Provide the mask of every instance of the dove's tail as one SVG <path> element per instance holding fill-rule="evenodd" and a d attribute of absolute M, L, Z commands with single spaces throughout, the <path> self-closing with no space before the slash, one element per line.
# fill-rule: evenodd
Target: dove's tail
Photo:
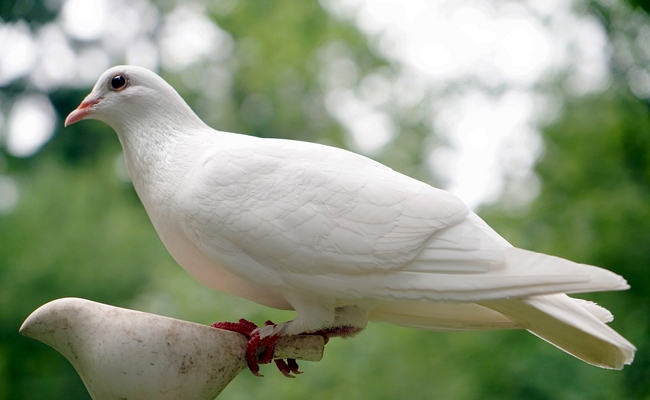
<path fill-rule="evenodd" d="M 591 303 L 586 306 L 565 295 L 559 294 L 518 299 L 513 299 L 484 302 L 482 304 L 504 315 L 518 323 L 532 333 L 570 354 L 590 364 L 600 367 L 614 369 L 622 369 L 624 365 L 630 364 L 633 360 L 636 348 L 631 343 L 605 324 L 600 320 L 611 320 L 611 313 L 608 319 L 606 310 Z"/>
<path fill-rule="evenodd" d="M 635 347 L 623 337 L 604 323 L 613 321 L 612 313 L 594 303 L 560 294 L 526 298 L 487 301 L 480 304 L 468 303 L 427 303 L 414 301 L 398 302 L 383 302 L 370 313 L 370 320 L 390 323 L 414 328 L 449 331 L 508 329 L 525 329 L 570 354 L 590 364 L 605 368 L 619 369 L 633 361 Z"/>

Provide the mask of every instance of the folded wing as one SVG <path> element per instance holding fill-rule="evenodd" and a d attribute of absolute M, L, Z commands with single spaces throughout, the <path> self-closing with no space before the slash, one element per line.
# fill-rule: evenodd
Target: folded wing
<path fill-rule="evenodd" d="M 415 300 L 457 302 L 470 302 L 558 293 L 569 293 L 624 289 L 628 286 L 621 277 L 603 269 L 512 247 L 453 195 L 403 175 L 364 157 L 342 150 L 310 143 L 279 140 L 265 140 L 237 135 L 232 142 L 223 144 L 208 155 L 191 183 L 194 199 L 186 204 L 197 204 L 187 229 L 195 244 L 213 258 L 223 257 L 225 249 L 237 255 L 230 258 L 232 272 L 257 283 L 268 284 L 264 277 L 273 275 L 275 283 L 289 290 L 312 292 L 344 299 Z"/>

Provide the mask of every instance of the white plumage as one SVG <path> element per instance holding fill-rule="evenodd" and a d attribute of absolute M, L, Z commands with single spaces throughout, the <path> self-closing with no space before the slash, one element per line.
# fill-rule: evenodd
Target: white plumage
<path fill-rule="evenodd" d="M 128 169 L 138 193 L 156 229 L 170 253 L 184 269 L 206 285 L 272 307 L 297 310 L 295 320 L 262 329 L 262 333 L 298 334 L 341 325 L 364 327 L 369 319 L 419 328 L 441 330 L 509 329 L 524 328 L 586 362 L 602 367 L 621 368 L 632 361 L 635 347 L 605 324 L 613 318 L 609 312 L 595 304 L 567 297 L 566 293 L 628 289 L 625 279 L 607 270 L 512 247 L 454 195 L 408 177 L 363 156 L 333 147 L 297 141 L 259 138 L 217 131 L 203 124 L 172 87 L 151 71 L 133 66 L 117 66 L 103 73 L 90 95 L 66 120 L 66 126 L 85 118 L 101 119 L 115 129 L 123 146 Z"/>

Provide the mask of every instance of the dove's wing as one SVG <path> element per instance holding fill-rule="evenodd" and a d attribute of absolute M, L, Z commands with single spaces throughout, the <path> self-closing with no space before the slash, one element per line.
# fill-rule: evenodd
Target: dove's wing
<path fill-rule="evenodd" d="M 188 237 L 211 258 L 241 277 L 256 283 L 344 298 L 417 299 L 452 301 L 473 301 L 551 293 L 602 290 L 592 283 L 594 274 L 615 275 L 600 269 L 513 248 L 466 207 L 457 197 L 396 172 L 367 158 L 337 148 L 302 142 L 260 139 L 232 134 L 207 153 L 188 185 L 194 207 L 186 227 Z"/>
<path fill-rule="evenodd" d="M 361 272 L 370 270 L 398 268 L 413 260 L 424 242 L 435 232 L 463 220 L 470 210 L 457 197 L 396 172 L 363 156 L 331 147 L 296 141 L 260 139 L 236 135 L 237 141 L 222 142 L 205 157 L 190 184 L 191 201 L 186 202 L 196 206 L 190 229 L 205 243 L 227 239 L 229 244 L 241 249 L 260 262 L 272 264 L 279 272 L 290 271 L 309 274 Z"/>

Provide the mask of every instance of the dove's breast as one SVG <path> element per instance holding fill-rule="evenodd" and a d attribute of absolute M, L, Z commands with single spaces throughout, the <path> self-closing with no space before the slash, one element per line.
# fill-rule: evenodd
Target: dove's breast
<path fill-rule="evenodd" d="M 218 262 L 204 253 L 188 236 L 181 227 L 182 225 L 174 222 L 173 218 L 153 223 L 162 241 L 172 256 L 181 267 L 200 282 L 209 288 L 241 297 L 269 307 L 281 309 L 291 309 L 291 307 L 283 297 L 271 288 L 255 284 L 238 277 Z"/>
<path fill-rule="evenodd" d="M 193 220 L 196 209 L 190 190 L 184 186 L 189 183 L 187 163 L 183 162 L 185 157 L 177 157 L 171 167 L 162 160 L 158 160 L 154 167 L 135 171 L 129 167 L 129 171 L 135 188 L 157 232 L 168 251 L 180 266 L 204 285 L 213 289 L 245 298 L 266 306 L 282 309 L 291 308 L 285 299 L 271 288 L 252 283 L 232 273 L 233 267 L 226 269 L 227 257 L 217 257 L 213 254 L 209 255 L 201 249 L 201 238 L 187 229 L 188 221 Z M 224 254 L 233 250 L 224 243 L 221 250 Z M 140 165 L 134 161 L 126 165 Z M 217 256 L 221 252 L 215 249 Z"/>

